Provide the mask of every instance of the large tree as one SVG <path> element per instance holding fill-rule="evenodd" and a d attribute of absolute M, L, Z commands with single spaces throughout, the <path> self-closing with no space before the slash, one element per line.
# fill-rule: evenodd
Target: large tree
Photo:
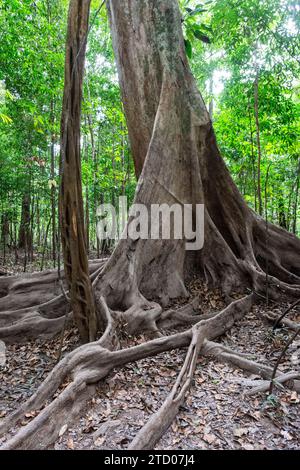
<path fill-rule="evenodd" d="M 85 235 L 84 212 L 82 192 L 80 137 L 82 86 L 89 21 L 90 1 L 78 0 L 71 0 L 70 4 L 68 22 L 68 33 L 66 49 L 64 96 L 63 103 L 61 125 L 61 157 L 60 220 L 65 271 L 69 286 L 70 296 L 70 301 L 75 321 L 83 341 L 91 341 L 95 339 L 97 327 L 97 321 L 91 283 L 89 276 L 86 240 Z"/>
<path fill-rule="evenodd" d="M 185 363 L 170 395 L 154 418 L 140 432 L 132 444 L 133 448 L 152 447 L 174 417 L 191 382 L 198 354 L 209 354 L 269 379 L 273 371 L 267 366 L 255 363 L 213 342 L 249 311 L 258 295 L 276 296 L 284 294 L 294 297 L 300 297 L 300 240 L 276 226 L 268 224 L 247 206 L 234 183 L 220 155 L 209 115 L 190 70 L 186 56 L 181 27 L 181 17 L 177 0 L 108 0 L 107 4 L 120 82 L 136 173 L 139 178 L 135 201 L 146 205 L 168 203 L 205 204 L 205 243 L 202 251 L 186 252 L 184 240 L 121 240 L 105 266 L 99 268 L 93 284 L 99 323 L 107 326 L 99 341 L 81 347 L 65 357 L 53 370 L 35 394 L 0 427 L 2 433 L 18 422 L 26 411 L 42 407 L 66 379 L 72 377 L 69 385 L 26 426 L 7 442 L 5 448 L 35 448 L 38 434 L 41 448 L 55 441 L 61 427 L 78 413 L 86 397 L 93 393 L 93 385 L 107 375 L 115 367 L 164 351 L 190 345 Z M 221 287 L 229 303 L 226 309 L 210 318 L 199 316 L 193 303 L 176 311 L 163 309 L 170 299 L 187 294 L 188 279 L 193 275 L 197 275 L 209 283 Z M 26 322 L 43 318 L 43 329 L 53 321 L 53 304 L 60 313 L 64 300 L 61 296 L 48 304 L 10 313 L 16 317 L 21 316 L 23 323 L 13 325 L 13 331 L 3 328 L 0 332 L 2 338 L 12 338 Z M 126 350 L 119 350 L 118 332 L 121 327 L 132 333 L 144 332 L 160 337 L 165 326 L 195 325 L 181 333 L 157 338 Z M 232 293 L 238 290 L 247 294 L 232 303 Z"/>

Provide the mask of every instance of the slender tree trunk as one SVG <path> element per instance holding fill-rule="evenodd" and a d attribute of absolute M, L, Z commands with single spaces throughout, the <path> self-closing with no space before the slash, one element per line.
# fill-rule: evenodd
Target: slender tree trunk
<path fill-rule="evenodd" d="M 3 263 L 7 262 L 6 261 L 6 248 L 8 244 L 9 228 L 9 221 L 8 214 L 4 211 L 2 212 L 1 223 L 2 240 L 3 248 Z"/>
<path fill-rule="evenodd" d="M 85 208 L 85 213 L 86 239 L 86 245 L 87 253 L 89 256 L 90 246 L 90 211 L 89 192 L 89 187 L 87 183 L 86 188 Z"/>
<path fill-rule="evenodd" d="M 287 225 L 286 214 L 285 209 L 284 198 L 281 192 L 280 192 L 278 196 L 278 221 L 279 225 L 285 229 L 287 229 Z"/>
<path fill-rule="evenodd" d="M 86 244 L 87 256 L 89 255 L 90 245 L 90 217 L 89 196 L 89 175 L 87 172 L 85 183 L 85 199 L 84 203 L 85 207 L 84 212 L 85 210 L 85 232 Z M 87 166 L 88 169 L 89 165 L 89 157 L 88 140 L 86 135 L 84 135 L 83 140 L 83 149 L 82 147 L 83 158 L 85 159 Z M 85 120 L 85 126 L 87 123 L 85 118 Z"/>
<path fill-rule="evenodd" d="M 31 244 L 30 235 L 30 224 L 31 216 L 30 218 L 31 213 L 30 206 L 30 196 L 29 192 L 27 192 L 23 195 L 22 202 L 22 209 L 20 226 L 19 233 L 19 240 L 18 244 L 20 249 L 25 249 L 25 247 L 30 249 Z"/>
<path fill-rule="evenodd" d="M 57 256 L 56 251 L 56 188 L 53 183 L 51 186 L 51 209 L 52 231 L 52 257 L 54 268 L 56 265 L 56 260 Z M 51 103 L 51 123 L 52 127 L 51 132 L 51 144 L 50 148 L 51 158 L 51 179 L 54 183 L 55 179 L 55 136 L 53 128 L 55 123 L 55 116 L 54 101 L 52 98 Z"/>
<path fill-rule="evenodd" d="M 209 107 L 209 115 L 211 120 L 213 120 L 214 108 L 214 100 L 213 95 L 214 87 L 213 78 L 213 74 L 210 78 L 209 85 L 209 92 L 210 96 Z"/>
<path fill-rule="evenodd" d="M 41 245 L 41 215 L 39 198 L 38 196 L 36 206 L 36 216 L 37 234 L 37 246 L 40 247 Z"/>
<path fill-rule="evenodd" d="M 262 195 L 261 188 L 261 161 L 262 157 L 261 148 L 260 132 L 259 113 L 259 71 L 257 73 L 254 84 L 254 105 L 255 117 L 256 129 L 257 151 L 258 155 L 257 168 L 257 185 L 258 207 L 258 211 L 261 216 L 263 213 Z"/>
<path fill-rule="evenodd" d="M 298 167 L 297 175 L 296 179 L 295 198 L 294 206 L 293 211 L 293 233 L 296 234 L 297 230 L 297 222 L 298 202 L 299 198 L 300 180 L 300 158 L 299 156 Z"/>
<path fill-rule="evenodd" d="M 89 18 L 90 0 L 71 0 L 69 9 L 67 42 L 66 51 L 64 96 L 61 125 L 61 168 L 60 207 L 61 235 L 66 277 L 69 283 L 71 301 L 74 317 L 83 341 L 94 340 L 97 328 L 97 323 L 93 293 L 89 275 L 84 223 L 84 210 L 82 192 L 80 150 L 80 129 L 82 90 L 82 85 Z"/>
<path fill-rule="evenodd" d="M 91 157 L 93 168 L 93 209 L 94 211 L 92 219 L 93 223 L 93 229 L 95 228 L 97 223 L 96 218 L 97 194 L 97 190 L 96 186 L 97 180 L 96 176 L 97 166 L 97 159 L 94 134 L 92 113 L 87 113 L 87 123 L 89 131 L 91 143 Z M 90 213 L 85 215 L 88 220 L 87 235 L 87 246 L 89 251 L 90 240 L 88 227 L 90 226 Z M 87 82 L 88 98 L 91 103 L 91 98 L 89 85 Z M 92 230 L 92 239 L 94 236 L 94 230 Z M 88 193 L 88 184 L 86 190 Z M 88 208 L 89 206 L 89 200 L 88 202 Z"/>
<path fill-rule="evenodd" d="M 251 113 L 252 113 L 249 100 L 248 101 L 248 112 L 250 129 L 250 133 L 251 151 L 252 172 L 253 187 L 254 193 L 255 207 L 255 211 L 257 211 L 257 188 L 256 177 L 255 160 L 254 143 L 253 139 L 254 131 L 252 125 L 252 118 Z"/>
<path fill-rule="evenodd" d="M 44 263 L 46 250 L 47 244 L 48 235 L 51 222 L 51 216 L 50 218 L 46 228 L 45 235 L 42 248 L 42 256 L 41 260 L 40 271 L 43 271 L 44 267 Z"/>
<path fill-rule="evenodd" d="M 34 251 L 33 253 L 34 247 L 34 231 L 35 211 L 35 190 L 34 185 L 33 183 L 32 189 L 32 193 L 31 212 L 30 233 L 30 239 L 31 241 L 29 254 L 30 258 L 29 257 L 30 261 L 33 261 L 34 255 Z"/>

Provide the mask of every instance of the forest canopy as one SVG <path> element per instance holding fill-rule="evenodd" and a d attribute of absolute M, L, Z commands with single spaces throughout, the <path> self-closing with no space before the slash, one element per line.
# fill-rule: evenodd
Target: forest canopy
<path fill-rule="evenodd" d="M 299 234 L 299 12 L 297 2 L 290 0 L 247 0 L 240 2 L 219 0 L 206 2 L 180 1 L 186 48 L 193 71 L 212 117 L 219 145 L 230 171 L 249 206 L 290 231 Z M 59 165 L 59 139 L 60 117 L 63 87 L 64 52 L 68 2 L 60 0 L 1 0 L 0 14 L 1 28 L 0 57 L 0 160 L 1 247 L 5 258 L 5 244 L 12 248 L 20 245 L 20 224 L 25 215 L 33 246 L 28 246 L 29 258 L 35 253 L 46 251 L 46 259 L 56 258 L 57 218 L 56 212 Z M 115 202 L 120 195 L 126 194 L 132 202 L 136 183 L 121 100 L 107 17 L 105 7 L 99 10 L 100 2 L 93 1 L 91 7 L 91 19 L 86 59 L 82 116 L 82 173 L 86 215 L 90 249 L 97 250 L 95 223 L 96 207 L 102 202 Z"/>

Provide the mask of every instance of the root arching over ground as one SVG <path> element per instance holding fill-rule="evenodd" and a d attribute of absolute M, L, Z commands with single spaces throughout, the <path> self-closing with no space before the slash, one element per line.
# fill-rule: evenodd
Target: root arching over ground
<path fill-rule="evenodd" d="M 93 394 L 95 385 L 111 371 L 128 363 L 172 349 L 188 348 L 186 359 L 170 394 L 154 417 L 140 431 L 129 447 L 139 449 L 153 447 L 164 431 L 170 426 L 191 384 L 197 357 L 203 354 L 256 374 L 267 380 L 272 376 L 272 368 L 253 361 L 214 342 L 250 310 L 258 294 L 274 299 L 284 295 L 294 298 L 300 297 L 300 241 L 293 235 L 266 222 L 249 209 L 231 178 L 219 152 L 210 119 L 187 62 L 181 28 L 181 20 L 177 1 L 109 0 L 108 5 L 114 46 L 136 171 L 139 178 L 135 201 L 148 207 L 152 204 L 205 204 L 205 242 L 202 250 L 186 252 L 184 240 L 164 240 L 122 239 L 108 261 L 97 266 L 92 279 L 100 332 L 104 332 L 98 341 L 79 347 L 61 360 L 34 394 L 24 405 L 0 424 L 0 433 L 5 434 L 10 428 L 14 435 L 4 444 L 3 449 L 35 448 L 38 441 L 40 448 L 46 448 L 55 441 L 62 426 L 76 418 L 89 397 Z M 0 314 L 0 340 L 11 341 L 26 337 L 60 332 L 65 321 L 67 303 L 63 294 L 44 303 L 28 304 L 23 308 L 12 301 L 7 310 Z M 229 304 L 225 309 L 209 318 L 202 318 L 192 301 L 177 311 L 165 309 L 172 299 L 189 296 L 186 287 L 191 276 L 198 276 L 210 285 L 220 286 Z M 119 338 L 125 332 L 131 335 L 145 333 L 147 342 L 127 349 L 119 349 Z M 19 427 L 22 417 L 30 411 L 36 415 L 28 425 Z M 165 328 L 185 325 L 187 329 L 174 334 L 165 334 Z M 278 377 L 279 382 L 292 381 L 298 376 L 295 370 L 287 377 Z M 233 297 L 236 292 L 240 293 L 238 300 Z M 10 281 L 1 279 L 2 286 Z M 41 275 L 37 282 L 43 284 Z M 1 309 L 5 310 L 5 299 Z"/>

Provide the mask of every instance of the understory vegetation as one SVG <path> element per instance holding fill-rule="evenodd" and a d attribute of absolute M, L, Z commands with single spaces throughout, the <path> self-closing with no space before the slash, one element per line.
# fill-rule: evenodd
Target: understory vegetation
<path fill-rule="evenodd" d="M 182 2 L 183 27 L 192 68 L 205 101 L 211 112 L 219 145 L 232 175 L 249 206 L 291 232 L 299 234 L 299 67 L 298 14 L 297 5 L 291 1 L 249 1 L 238 2 L 213 1 L 196 8 L 195 2 Z M 59 180 L 59 153 L 60 119 L 64 71 L 64 49 L 68 2 L 55 0 L 33 2 L 29 0 L 2 1 L 0 15 L 2 28 L 0 51 L 0 158 L 1 256 L 4 265 L 9 254 L 13 254 L 13 266 L 20 255 L 22 267 L 25 245 L 29 261 L 34 257 L 40 265 L 54 266 L 57 259 L 57 204 Z M 88 43 L 82 109 L 82 178 L 89 251 L 99 254 L 108 247 L 97 245 L 96 228 L 96 209 L 101 202 L 117 203 L 118 197 L 125 194 L 132 203 L 136 184 L 114 59 L 107 16 L 104 7 L 97 13 L 100 3 L 94 0 L 91 6 L 91 22 Z"/>

